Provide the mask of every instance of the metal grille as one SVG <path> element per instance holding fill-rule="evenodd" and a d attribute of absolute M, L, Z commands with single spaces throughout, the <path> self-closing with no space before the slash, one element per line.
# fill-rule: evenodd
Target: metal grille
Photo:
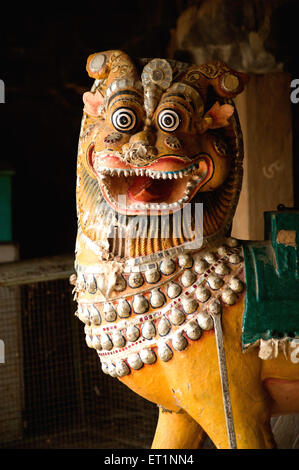
<path fill-rule="evenodd" d="M 0 416 L 0 447 L 6 448 L 150 448 L 157 420 L 158 410 L 155 405 L 138 396 L 117 380 L 102 373 L 99 360 L 95 351 L 88 348 L 85 342 L 82 323 L 74 316 L 76 306 L 72 299 L 71 288 L 68 280 L 70 270 L 64 268 L 64 278 L 62 272 L 51 274 L 51 261 L 47 266 L 47 270 L 41 269 L 45 263 L 41 260 L 30 267 L 29 283 L 24 285 L 24 266 L 27 273 L 26 263 L 14 263 L 9 265 L 16 275 L 7 275 L 9 285 L 5 285 L 0 273 L 0 338 L 5 342 L 5 363 L 0 365 L 0 391 L 1 395 Z M 44 279 L 32 282 L 36 266 L 36 276 Z M 54 274 L 59 279 L 50 279 Z"/>

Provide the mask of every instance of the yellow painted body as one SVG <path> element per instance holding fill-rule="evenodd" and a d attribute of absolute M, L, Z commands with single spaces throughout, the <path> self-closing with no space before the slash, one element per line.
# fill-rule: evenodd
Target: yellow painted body
<path fill-rule="evenodd" d="M 168 362 L 157 361 L 154 365 L 146 366 L 140 371 L 135 371 L 120 380 L 141 396 L 160 405 L 173 413 L 160 410 L 159 420 L 152 448 L 196 448 L 204 442 L 203 431 L 207 434 L 218 448 L 229 448 L 224 412 L 215 337 L 214 330 L 203 332 L 200 341 L 191 342 L 184 352 L 174 352 L 174 357 Z M 222 318 L 230 394 L 238 448 L 258 449 L 275 447 L 269 423 L 273 408 L 272 399 L 263 384 L 263 380 L 269 377 L 282 378 L 292 381 L 299 380 L 299 367 L 281 355 L 276 359 L 265 361 L 260 360 L 255 348 L 243 353 L 241 347 L 241 321 L 244 304 L 243 300 L 233 306 L 225 308 Z M 299 412 L 295 408 L 292 412 Z"/>

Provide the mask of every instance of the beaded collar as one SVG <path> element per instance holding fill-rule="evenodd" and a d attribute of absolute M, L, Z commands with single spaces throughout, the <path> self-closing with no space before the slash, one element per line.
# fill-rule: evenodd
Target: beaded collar
<path fill-rule="evenodd" d="M 99 288 L 102 274 L 86 272 L 80 267 L 75 286 L 75 297 L 78 303 L 78 309 L 76 314 L 85 325 L 86 342 L 89 347 L 96 349 L 104 372 L 114 377 L 121 377 L 127 375 L 133 370 L 139 370 L 146 364 L 154 364 L 158 359 L 166 362 L 172 359 L 174 351 L 184 351 L 190 343 L 200 339 L 203 331 L 213 329 L 213 321 L 210 313 L 220 312 L 225 305 L 229 306 L 235 304 L 244 290 L 244 282 L 240 279 L 243 269 L 242 249 L 236 239 L 228 238 L 223 246 L 191 252 L 180 251 L 176 258 L 164 253 L 159 262 L 143 263 L 131 263 L 134 269 L 128 269 L 128 265 L 118 277 L 112 297 L 104 300 Z"/>

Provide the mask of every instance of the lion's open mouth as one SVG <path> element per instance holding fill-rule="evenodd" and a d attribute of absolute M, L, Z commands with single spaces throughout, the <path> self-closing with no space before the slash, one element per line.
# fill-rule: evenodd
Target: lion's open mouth
<path fill-rule="evenodd" d="M 99 181 L 102 192 L 106 202 L 119 212 L 128 215 L 170 213 L 178 210 L 191 200 L 207 176 L 208 172 L 206 160 L 200 156 L 193 162 L 186 165 L 186 161 L 175 157 L 163 157 L 147 167 L 139 168 L 130 166 L 114 155 L 101 155 L 100 159 L 93 153 L 90 163 Z M 173 171 L 166 170 L 171 167 Z"/>

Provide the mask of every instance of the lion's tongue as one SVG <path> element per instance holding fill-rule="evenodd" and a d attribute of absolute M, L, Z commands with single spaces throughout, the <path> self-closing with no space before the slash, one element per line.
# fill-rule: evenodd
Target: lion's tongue
<path fill-rule="evenodd" d="M 130 197 L 135 200 L 143 202 L 147 202 L 160 199 L 164 201 L 168 198 L 172 188 L 173 182 L 172 180 L 155 180 L 151 178 L 146 176 L 142 177 L 136 176 L 133 181 L 128 192 Z"/>

